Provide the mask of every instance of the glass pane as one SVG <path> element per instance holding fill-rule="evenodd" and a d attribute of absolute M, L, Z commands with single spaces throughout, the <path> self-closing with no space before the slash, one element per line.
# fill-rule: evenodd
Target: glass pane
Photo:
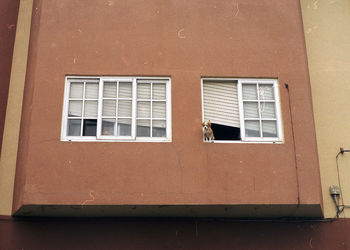
<path fill-rule="evenodd" d="M 120 82 L 119 85 L 119 94 L 118 98 L 132 98 L 132 83 L 130 82 Z"/>
<path fill-rule="evenodd" d="M 96 136 L 97 120 L 95 119 L 84 119 L 83 126 L 83 136 Z"/>
<path fill-rule="evenodd" d="M 67 136 L 80 136 L 81 126 L 81 119 L 69 119 L 68 122 Z"/>
<path fill-rule="evenodd" d="M 245 121 L 245 131 L 246 137 L 260 137 L 260 128 L 259 121 Z"/>
<path fill-rule="evenodd" d="M 90 99 L 98 99 L 98 91 L 99 91 L 98 87 L 98 83 L 86 83 L 85 96 L 85 98 Z"/>
<path fill-rule="evenodd" d="M 137 118 L 150 118 L 150 102 L 138 102 L 137 105 Z"/>
<path fill-rule="evenodd" d="M 277 137 L 277 126 L 276 121 L 262 121 L 262 127 L 263 133 L 263 137 Z"/>
<path fill-rule="evenodd" d="M 148 83 L 138 83 L 137 86 L 137 98 L 140 99 L 150 99 L 151 95 L 151 93 L 150 84 Z"/>
<path fill-rule="evenodd" d="M 82 115 L 82 101 L 69 101 L 69 107 L 68 116 L 71 117 L 81 117 Z"/>
<path fill-rule="evenodd" d="M 118 105 L 118 117 L 131 117 L 132 113 L 132 103 L 131 101 L 119 100 Z"/>
<path fill-rule="evenodd" d="M 116 101 L 114 100 L 105 100 L 103 101 L 102 114 L 104 116 L 116 116 Z"/>
<path fill-rule="evenodd" d="M 140 137 L 150 137 L 150 120 L 137 120 L 137 136 Z"/>
<path fill-rule="evenodd" d="M 102 119 L 102 130 L 101 134 L 107 136 L 114 136 L 115 119 Z"/>
<path fill-rule="evenodd" d="M 242 84 L 242 89 L 243 99 L 246 100 L 257 100 L 257 91 L 256 84 Z"/>
<path fill-rule="evenodd" d="M 103 97 L 108 98 L 116 98 L 117 96 L 117 82 L 104 82 L 103 93 Z"/>
<path fill-rule="evenodd" d="M 152 123 L 152 137 L 166 137 L 166 121 L 160 120 L 162 121 L 153 120 Z"/>
<path fill-rule="evenodd" d="M 166 103 L 164 102 L 153 102 L 152 105 L 152 117 L 155 118 L 166 118 Z"/>
<path fill-rule="evenodd" d="M 85 117 L 97 117 L 98 107 L 98 102 L 96 101 L 85 101 L 84 114 Z"/>
<path fill-rule="evenodd" d="M 260 100 L 274 100 L 274 96 L 273 85 L 269 84 L 259 84 L 259 96 Z"/>
<path fill-rule="evenodd" d="M 166 98 L 166 87 L 165 83 L 155 83 L 153 84 L 152 93 L 152 99 L 165 100 Z"/>
<path fill-rule="evenodd" d="M 244 102 L 243 109 L 244 107 L 244 117 L 247 118 L 259 118 L 258 107 L 258 103 L 256 102 Z"/>
<path fill-rule="evenodd" d="M 131 136 L 131 119 L 118 119 L 118 136 Z"/>
<path fill-rule="evenodd" d="M 82 83 L 71 83 L 70 88 L 70 98 L 82 98 L 83 96 L 83 92 L 84 84 Z"/>
<path fill-rule="evenodd" d="M 273 118 L 277 117 L 275 115 L 275 103 L 273 103 L 261 102 L 260 105 L 261 110 L 261 114 L 262 118 Z"/>

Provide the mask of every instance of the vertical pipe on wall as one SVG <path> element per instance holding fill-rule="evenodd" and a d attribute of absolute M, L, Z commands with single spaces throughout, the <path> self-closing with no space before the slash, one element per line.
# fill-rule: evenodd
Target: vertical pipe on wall
<path fill-rule="evenodd" d="M 27 62 L 29 43 L 31 24 L 33 0 L 21 0 L 20 2 L 17 25 L 12 64 L 8 98 L 2 146 L 1 152 L 0 167 L 0 215 L 11 215 L 12 207 L 14 184 L 17 156 L 20 127 L 22 108 L 23 96 L 27 66 Z"/>

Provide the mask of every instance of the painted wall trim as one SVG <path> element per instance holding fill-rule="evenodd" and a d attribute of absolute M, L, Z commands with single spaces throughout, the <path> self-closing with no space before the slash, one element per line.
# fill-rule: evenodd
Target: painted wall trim
<path fill-rule="evenodd" d="M 33 3 L 33 0 L 21 0 L 20 2 L 17 25 L 12 64 L 8 98 L 5 121 L 3 138 L 0 165 L 0 215 L 11 215 L 12 209 L 13 193 L 17 158 L 18 144 L 19 139 L 23 97 L 26 73 L 30 34 Z"/>

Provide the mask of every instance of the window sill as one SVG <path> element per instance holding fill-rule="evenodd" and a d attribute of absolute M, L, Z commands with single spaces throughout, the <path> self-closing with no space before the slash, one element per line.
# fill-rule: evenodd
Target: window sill
<path fill-rule="evenodd" d="M 236 144 L 284 144 L 284 141 L 233 141 L 215 140 L 210 142 L 206 141 L 202 141 L 205 143 L 214 143 L 225 144 L 229 143 Z"/>
<path fill-rule="evenodd" d="M 94 137 L 90 137 L 86 138 L 67 138 L 61 139 L 61 141 L 66 142 L 172 142 L 172 140 L 168 138 L 160 139 L 145 139 L 147 138 L 133 139 L 97 139 Z"/>

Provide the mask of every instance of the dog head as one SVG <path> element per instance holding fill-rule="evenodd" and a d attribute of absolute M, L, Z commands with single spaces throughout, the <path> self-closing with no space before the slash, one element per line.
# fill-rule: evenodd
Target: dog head
<path fill-rule="evenodd" d="M 202 125 L 203 129 L 208 130 L 210 127 L 211 129 L 211 124 L 210 120 L 208 121 L 202 122 Z"/>

